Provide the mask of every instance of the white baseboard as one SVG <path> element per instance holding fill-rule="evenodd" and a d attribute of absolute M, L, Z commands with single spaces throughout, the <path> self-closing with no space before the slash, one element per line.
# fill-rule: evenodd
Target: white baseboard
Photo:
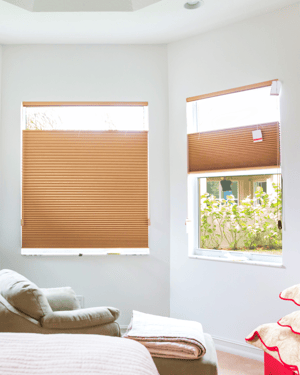
<path fill-rule="evenodd" d="M 212 335 L 217 350 L 219 350 L 228 353 L 233 354 L 252 359 L 260 361 L 263 361 L 264 353 L 263 351 L 246 343 L 241 342 L 222 338 Z M 128 326 L 126 325 L 120 325 L 122 335 L 124 334 Z"/>
<path fill-rule="evenodd" d="M 261 361 L 263 361 L 264 356 L 264 352 L 261 350 L 246 343 L 222 338 L 212 335 L 213 339 L 215 343 L 216 349 L 225 352 L 256 360 Z"/>

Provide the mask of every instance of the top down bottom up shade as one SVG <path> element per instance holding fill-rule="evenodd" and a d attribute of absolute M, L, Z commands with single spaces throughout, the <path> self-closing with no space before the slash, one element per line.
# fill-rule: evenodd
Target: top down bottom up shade
<path fill-rule="evenodd" d="M 188 173 L 197 173 L 207 171 L 218 171 L 222 170 L 260 168 L 280 167 L 280 126 L 278 122 L 233 128 L 206 132 L 194 133 L 188 135 L 188 160 L 189 164 Z M 262 134 L 262 142 L 254 142 L 252 132 L 256 130 L 261 130 Z"/>

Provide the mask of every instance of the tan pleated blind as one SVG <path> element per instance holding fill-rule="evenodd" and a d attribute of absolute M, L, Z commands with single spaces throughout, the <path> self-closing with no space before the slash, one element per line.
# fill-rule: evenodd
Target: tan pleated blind
<path fill-rule="evenodd" d="M 22 248 L 148 248 L 148 133 L 144 131 L 94 131 L 24 130 L 23 135 L 23 160 L 22 203 Z"/>
<path fill-rule="evenodd" d="M 253 168 L 272 167 L 280 166 L 280 146 L 279 142 L 280 136 L 280 127 L 278 122 L 234 128 L 207 132 L 188 134 L 188 173 L 210 171 Z M 253 142 L 252 131 L 258 129 L 262 130 L 263 142 Z"/>

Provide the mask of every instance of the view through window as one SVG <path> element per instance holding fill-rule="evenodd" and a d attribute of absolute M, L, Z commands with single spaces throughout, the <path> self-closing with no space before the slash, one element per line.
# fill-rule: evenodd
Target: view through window
<path fill-rule="evenodd" d="M 199 234 L 199 247 L 206 249 L 236 250 L 269 254 L 281 254 L 282 248 L 282 235 L 281 231 L 278 227 L 278 222 L 281 218 L 282 210 L 281 183 L 281 174 L 275 174 L 271 169 L 269 174 L 261 175 L 240 175 L 221 177 L 205 177 L 199 178 L 200 205 L 199 210 L 200 217 Z"/>
<path fill-rule="evenodd" d="M 132 131 L 139 131 L 148 130 L 148 106 L 107 106 L 103 105 L 95 106 L 82 105 L 74 106 L 62 106 L 42 106 L 24 107 L 25 122 L 26 130 L 109 130 Z"/>

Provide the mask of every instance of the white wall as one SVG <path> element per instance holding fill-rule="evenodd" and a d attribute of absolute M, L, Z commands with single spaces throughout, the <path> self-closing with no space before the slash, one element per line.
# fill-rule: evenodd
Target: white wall
<path fill-rule="evenodd" d="M 2 135 L 2 128 L 1 115 L 2 111 L 1 102 L 1 96 L 2 92 L 1 88 L 2 82 L 2 47 L 0 44 L 0 197 L 1 195 L 2 189 L 1 191 L 2 183 L 1 184 L 2 179 L 2 160 L 3 162 L 2 151 L 1 143 Z M 2 208 L 1 204 L 1 200 L 0 202 L 0 218 L 1 216 Z M 0 269 L 1 267 L 1 253 L 0 255 Z M 0 231 L 1 233 L 1 228 Z"/>
<path fill-rule="evenodd" d="M 299 244 L 300 210 L 300 197 L 299 193 L 300 179 L 300 104 L 300 48 L 298 43 L 300 35 L 300 21 L 298 4 L 280 11 L 244 21 L 209 33 L 168 45 L 170 122 L 169 129 L 170 152 L 171 264 L 171 317 L 197 320 L 203 323 L 204 330 L 223 340 L 216 341 L 225 345 L 229 341 L 243 345 L 245 336 L 260 324 L 277 321 L 280 317 L 297 309 L 292 303 L 279 300 L 278 295 L 280 291 L 289 286 L 300 282 L 299 270 L 300 258 Z M 189 259 L 187 255 L 187 235 L 185 229 L 185 221 L 187 213 L 187 160 L 186 137 L 186 110 L 185 101 L 187 97 L 198 95 L 264 81 L 279 78 L 283 85 L 281 99 L 282 155 L 284 190 L 284 216 L 283 251 L 284 269 L 211 261 Z M 235 349 L 242 350 L 246 348 L 235 344 Z"/>
<path fill-rule="evenodd" d="M 167 74 L 167 46 L 46 46 L 3 46 L 2 125 L 1 148 L 2 152 L 2 182 L 0 200 L 1 213 L 0 218 L 0 267 L 14 269 L 43 287 L 70 285 L 79 294 L 84 296 L 86 306 L 94 306 L 109 305 L 117 307 L 121 310 L 120 324 L 128 324 L 132 309 L 163 315 L 169 315 L 169 179 Z M 150 205 L 151 223 L 149 241 L 151 256 L 62 257 L 21 257 L 20 214 L 21 193 L 20 188 L 20 128 L 20 109 L 22 101 L 149 101 L 150 185 Z"/>
<path fill-rule="evenodd" d="M 300 164 L 299 149 L 300 129 L 299 82 L 300 50 L 299 45 L 300 27 L 298 6 L 249 20 L 196 37 L 170 44 L 167 49 L 163 46 L 3 46 L 2 109 L 1 155 L 0 236 L 0 266 L 16 269 L 43 287 L 70 285 L 79 293 L 85 296 L 86 306 L 99 305 L 113 305 L 122 309 L 121 324 L 128 323 L 132 309 L 168 316 L 170 300 L 172 316 L 201 321 L 206 331 L 221 339 L 242 344 L 246 335 L 259 324 L 276 321 L 283 315 L 295 310 L 293 303 L 280 301 L 278 295 L 281 290 L 299 281 L 300 252 L 298 243 L 300 202 Z M 150 119 L 150 187 L 151 220 L 150 239 L 151 255 L 147 257 L 26 257 L 20 255 L 21 240 L 20 235 L 20 106 L 22 101 L 49 101 L 69 101 L 149 101 Z M 284 269 L 189 259 L 187 255 L 187 237 L 184 225 L 187 213 L 186 134 L 185 99 L 192 96 L 263 81 L 279 78 L 283 84 L 281 102 L 283 166 L 285 218 L 284 244 Z M 171 244 L 171 300 L 169 284 L 169 229 Z M 169 102 L 170 124 L 168 130 L 168 98 Z M 168 143 L 170 141 L 170 171 L 169 166 Z"/>

